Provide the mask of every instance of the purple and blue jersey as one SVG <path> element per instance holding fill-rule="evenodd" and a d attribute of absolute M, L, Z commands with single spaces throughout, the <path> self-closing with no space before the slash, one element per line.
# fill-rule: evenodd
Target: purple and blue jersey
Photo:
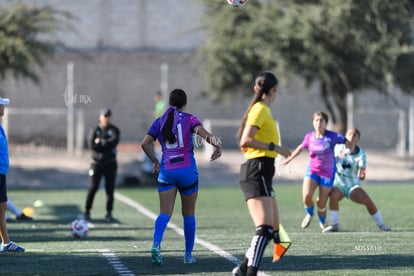
<path fill-rule="evenodd" d="M 154 121 L 147 134 L 158 140 L 160 142 L 162 149 L 161 169 L 170 170 L 189 167 L 196 164 L 191 160 L 195 159 L 193 150 L 194 146 L 193 142 L 195 133 L 194 132 L 194 128 L 202 124 L 197 117 L 191 114 L 183 112 L 175 111 L 173 127 L 173 132 L 176 137 L 176 142 L 172 144 L 167 141 L 165 141 L 162 135 L 162 130 L 168 113 L 168 109 L 161 118 L 159 118 Z"/>
<path fill-rule="evenodd" d="M 335 162 L 334 149 L 336 144 L 343 144 L 346 142 L 346 138 L 341 134 L 332 131 L 326 130 L 323 136 L 319 138 L 316 137 L 315 131 L 310 132 L 306 134 L 302 142 L 302 149 L 308 149 L 310 158 L 309 164 L 309 168 L 310 172 L 322 177 L 332 178 L 335 171 Z"/>

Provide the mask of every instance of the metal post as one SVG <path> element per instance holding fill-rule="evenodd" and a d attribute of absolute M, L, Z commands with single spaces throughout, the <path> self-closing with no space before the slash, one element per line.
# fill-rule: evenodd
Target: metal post
<path fill-rule="evenodd" d="M 76 116 L 77 117 L 76 124 L 76 147 L 75 151 L 77 156 L 81 156 L 84 144 L 85 127 L 83 126 L 85 125 L 84 118 L 84 113 L 82 109 L 77 109 Z"/>
<path fill-rule="evenodd" d="M 354 126 L 354 93 L 350 91 L 348 91 L 347 94 L 347 102 L 346 100 L 347 106 L 347 128 L 353 128 Z"/>
<path fill-rule="evenodd" d="M 409 156 L 414 156 L 414 97 L 412 96 L 410 97 L 409 116 L 408 120 L 409 128 L 409 146 L 408 144 L 409 150 Z"/>
<path fill-rule="evenodd" d="M 160 67 L 161 73 L 161 77 L 160 88 L 162 95 L 164 99 L 168 98 L 168 72 L 169 68 L 168 63 L 162 63 Z"/>
<path fill-rule="evenodd" d="M 73 153 L 74 149 L 74 112 L 73 107 L 75 99 L 74 94 L 74 63 L 70 61 L 67 65 L 67 84 L 66 93 L 68 101 L 66 102 L 67 106 L 67 149 L 68 153 Z"/>
<path fill-rule="evenodd" d="M 2 125 L 7 138 L 8 138 L 9 134 L 9 113 L 8 108 L 5 108 L 4 110 L 4 114 L 2 118 Z"/>
<path fill-rule="evenodd" d="M 399 155 L 403 155 L 405 154 L 406 138 L 406 131 L 405 133 L 406 128 L 404 127 L 405 125 L 405 114 L 404 110 L 400 109 L 398 112 L 398 136 L 399 138 L 397 144 L 397 152 Z"/>

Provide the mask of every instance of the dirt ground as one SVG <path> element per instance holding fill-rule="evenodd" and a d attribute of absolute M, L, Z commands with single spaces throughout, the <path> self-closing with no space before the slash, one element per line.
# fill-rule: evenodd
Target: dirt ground
<path fill-rule="evenodd" d="M 90 152 L 86 150 L 80 155 L 71 155 L 64 151 L 44 149 L 28 150 L 11 149 L 10 154 L 10 168 L 7 178 L 7 184 L 9 188 L 26 188 L 30 189 L 43 188 L 86 188 L 88 184 L 88 173 L 90 158 Z M 414 183 L 414 157 L 399 156 L 391 152 L 378 152 L 367 150 L 367 178 L 364 183 Z M 199 170 L 200 185 L 238 185 L 239 165 L 245 161 L 240 151 L 224 151 L 221 159 L 210 162 L 205 152 L 195 151 Z M 117 185 L 142 186 L 155 185 L 153 175 L 143 172 L 143 155 L 138 144 L 123 144 L 118 147 L 118 169 Z M 308 159 L 307 153 L 304 152 L 293 161 L 287 167 L 281 168 L 276 160 L 277 173 L 275 177 L 275 183 L 285 182 L 301 184 L 304 172 Z"/>

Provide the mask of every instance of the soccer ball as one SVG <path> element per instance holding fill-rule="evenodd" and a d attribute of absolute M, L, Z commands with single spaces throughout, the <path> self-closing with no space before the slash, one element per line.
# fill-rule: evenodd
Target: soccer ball
<path fill-rule="evenodd" d="M 227 0 L 228 4 L 232 5 L 234 7 L 242 6 L 246 4 L 249 1 L 247 0 Z"/>
<path fill-rule="evenodd" d="M 88 232 L 88 226 L 86 221 L 85 220 L 75 219 L 71 224 L 70 231 L 73 237 L 76 238 L 81 239 L 79 238 L 84 238 L 87 236 Z"/>

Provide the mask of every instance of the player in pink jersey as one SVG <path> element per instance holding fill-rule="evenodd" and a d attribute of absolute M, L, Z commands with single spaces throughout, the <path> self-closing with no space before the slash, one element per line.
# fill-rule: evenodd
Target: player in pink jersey
<path fill-rule="evenodd" d="M 195 239 L 196 226 L 195 211 L 198 189 L 198 173 L 193 151 L 194 145 L 194 136 L 198 135 L 216 148 L 210 159 L 215 160 L 221 156 L 221 144 L 219 139 L 211 135 L 208 131 L 204 129 L 198 118 L 192 114 L 184 112 L 187 104 L 187 97 L 185 92 L 180 89 L 175 89 L 170 93 L 169 100 L 169 106 L 163 114 L 153 122 L 142 142 L 142 148 L 147 156 L 153 163 L 153 169 L 154 173 L 158 173 L 158 189 L 160 205 L 160 212 L 155 221 L 153 239 L 153 244 L 151 250 L 153 264 L 158 265 L 163 265 L 161 253 L 161 244 L 165 230 L 173 212 L 177 191 L 180 193 L 184 228 L 185 245 L 184 264 L 190 264 L 196 262 L 192 255 Z M 157 138 L 160 143 L 162 150 L 162 157 L 160 162 L 154 153 L 152 145 Z"/>
<path fill-rule="evenodd" d="M 317 112 L 313 114 L 313 123 L 314 131 L 307 133 L 302 142 L 293 152 L 291 156 L 282 161 L 283 166 L 287 164 L 300 154 L 304 149 L 308 149 L 310 158 L 303 182 L 302 195 L 306 215 L 301 224 L 301 228 L 307 228 L 312 220 L 314 213 L 314 205 L 313 196 L 317 187 L 319 187 L 319 193 L 317 201 L 319 221 L 319 225 L 322 230 L 325 228 L 326 214 L 326 203 L 333 186 L 335 171 L 335 164 L 334 149 L 336 144 L 342 144 L 346 143 L 346 139 L 343 135 L 326 129 L 328 121 L 328 115 L 323 112 Z"/>

